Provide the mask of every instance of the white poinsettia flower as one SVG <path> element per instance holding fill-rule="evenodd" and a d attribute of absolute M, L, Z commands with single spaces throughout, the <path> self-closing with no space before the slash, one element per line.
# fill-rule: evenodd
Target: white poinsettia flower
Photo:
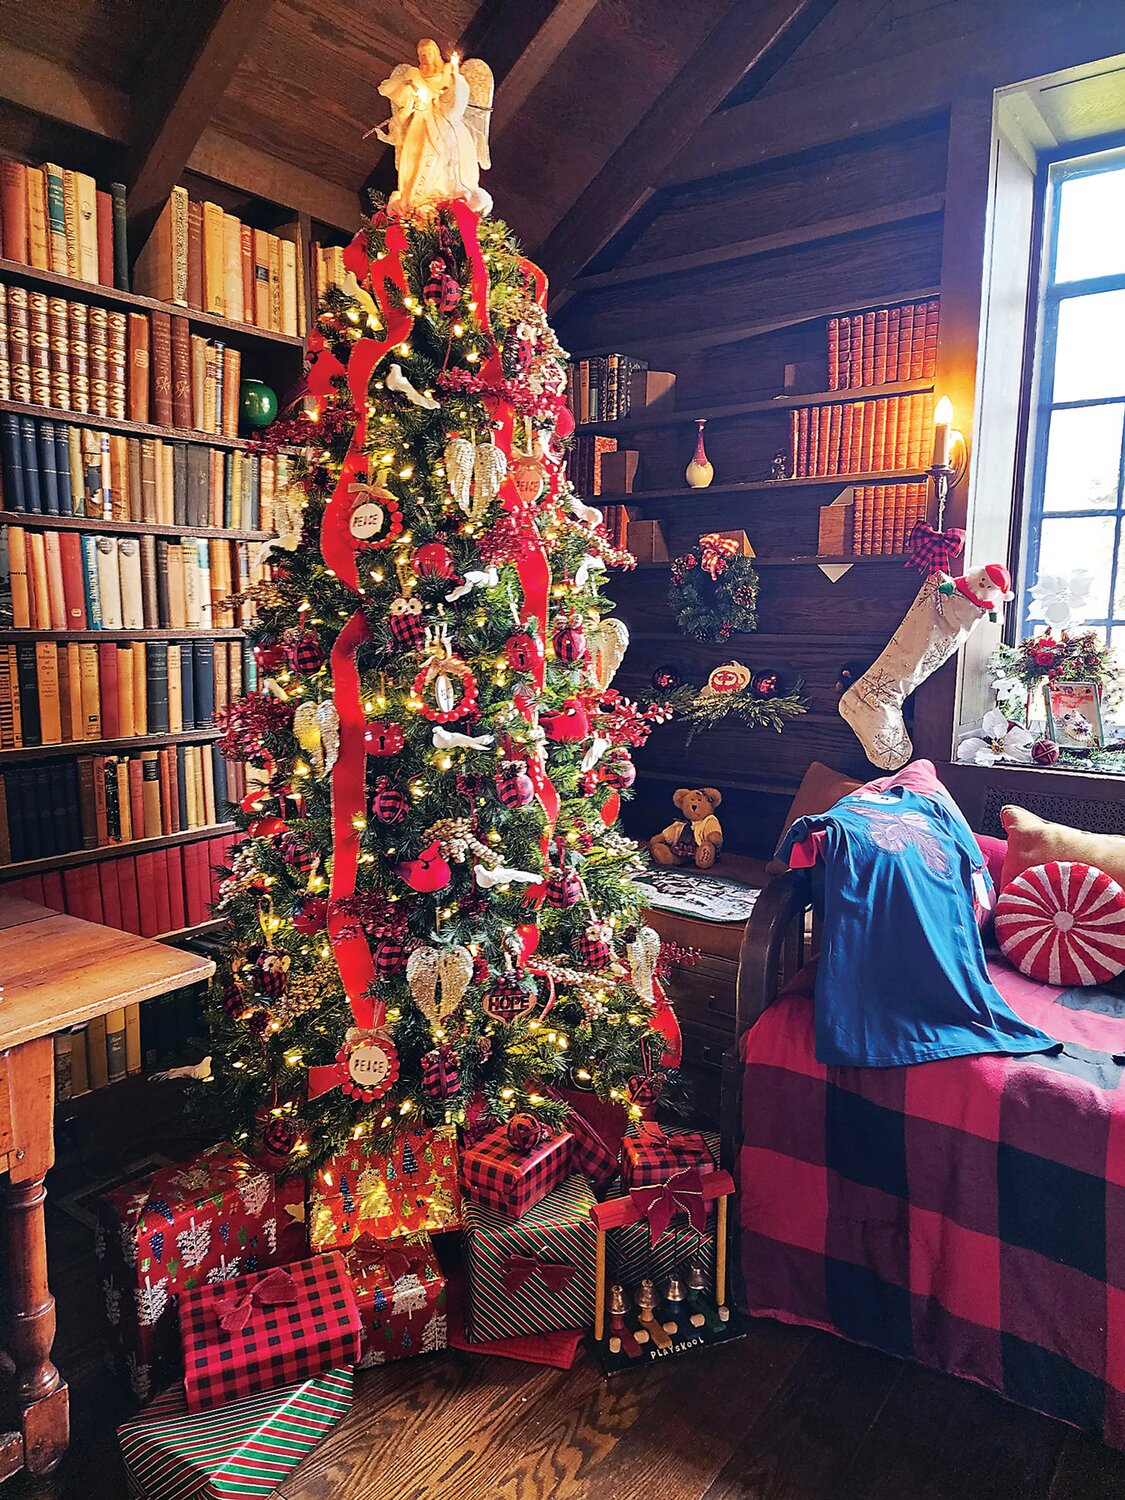
<path fill-rule="evenodd" d="M 994 709 L 984 715 L 980 729 L 972 733 L 958 745 L 957 760 L 989 767 L 1000 761 L 1027 763 L 1031 762 L 1031 746 L 1034 738 L 1031 732 L 1019 725 L 1011 724 L 1001 711 Z"/>
<path fill-rule="evenodd" d="M 1015 699 L 1020 699 L 1026 694 L 1026 689 L 1019 679 L 1014 676 L 1005 673 L 993 678 L 992 686 L 998 702 L 1004 702 Z"/>
<path fill-rule="evenodd" d="M 1087 569 L 1079 568 L 1071 571 L 1070 575 L 1041 573 L 1031 590 L 1031 606 L 1028 612 L 1029 620 L 1042 620 L 1052 627 L 1065 631 L 1083 622 L 1086 615 L 1094 575 Z"/>

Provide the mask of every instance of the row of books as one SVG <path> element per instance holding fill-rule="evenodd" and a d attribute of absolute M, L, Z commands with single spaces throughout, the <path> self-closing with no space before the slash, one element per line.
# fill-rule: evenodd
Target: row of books
<path fill-rule="evenodd" d="M 5 158 L 0 161 L 0 243 L 4 257 L 39 269 L 126 291 L 130 289 L 126 218 L 126 189 L 122 183 L 113 183 L 108 190 L 100 190 L 92 176 L 47 163 L 37 167 Z"/>
<path fill-rule="evenodd" d="M 573 362 L 568 366 L 568 404 L 577 422 L 601 422 L 625 418 L 640 403 L 634 399 L 634 376 L 649 369 L 646 362 L 618 352 Z"/>
<path fill-rule="evenodd" d="M 7 767 L 0 775 L 0 874 L 4 865 L 215 826 L 227 801 L 245 796 L 245 769 L 223 760 L 216 744 L 182 744 L 125 755 L 72 757 Z"/>
<path fill-rule="evenodd" d="M 617 438 L 597 435 L 581 434 L 573 439 L 567 455 L 567 476 L 579 495 L 595 496 L 603 492 L 603 460 L 606 454 L 617 452 Z"/>
<path fill-rule="evenodd" d="M 928 468 L 930 460 L 927 444 L 932 441 L 934 399 L 931 392 L 911 395 L 791 409 L 789 415 L 790 464 L 792 477 L 861 473 L 876 470 L 900 470 Z"/>
<path fill-rule="evenodd" d="M 306 304 L 298 241 L 255 229 L 212 202 L 191 200 L 183 186 L 176 186 L 138 258 L 134 271 L 134 288 L 139 294 L 263 329 L 298 336 L 306 329 Z"/>
<path fill-rule="evenodd" d="M 0 750 L 170 734 L 205 729 L 212 724 L 215 716 L 257 683 L 257 669 L 252 654 L 244 651 L 242 641 L 197 640 L 178 642 L 74 642 L 32 641 L 0 645 Z"/>
<path fill-rule="evenodd" d="M 119 312 L 12 285 L 0 285 L 0 398 L 87 415 L 237 437 L 240 398 L 241 352 L 234 347 L 191 333 L 187 318 L 162 312 Z"/>
<path fill-rule="evenodd" d="M 5 511 L 205 528 L 209 527 L 272 532 L 276 493 L 288 483 L 291 459 L 284 455 L 266 455 L 149 438 L 136 438 L 0 411 L 0 500 Z"/>
<path fill-rule="evenodd" d="M 625 548 L 627 544 L 629 524 L 640 516 L 638 508 L 619 504 L 611 504 L 602 507 L 604 528 L 612 544 L 616 547 Z"/>
<path fill-rule="evenodd" d="M 8 524 L 0 538 L 0 602 L 10 595 L 11 624 L 15 629 L 52 630 L 222 629 L 243 627 L 253 619 L 253 607 L 244 592 L 265 576 L 268 564 L 251 564 L 249 542 L 219 539 L 119 536 L 33 530 Z"/>
<path fill-rule="evenodd" d="M 0 886 L 3 892 L 79 918 L 144 936 L 155 937 L 198 925 L 210 919 L 210 908 L 219 898 L 217 866 L 229 865 L 231 854 L 243 835 L 229 831 L 169 848 L 110 857 L 67 868 L 17 877 Z"/>
<path fill-rule="evenodd" d="M 918 521 L 925 519 L 927 510 L 927 486 L 924 482 L 907 484 L 858 486 L 854 488 L 851 547 L 840 549 L 858 555 L 905 555 L 909 538 Z"/>
<path fill-rule="evenodd" d="M 114 1010 L 81 1025 L 53 1035 L 55 1103 L 60 1106 L 100 1088 L 123 1081 L 127 1077 L 183 1062 L 191 1045 L 207 1034 L 203 1011 L 205 986 L 190 986 L 170 994 Z"/>
<path fill-rule="evenodd" d="M 936 368 L 939 300 L 935 299 L 830 318 L 827 327 L 828 361 L 828 388 L 834 390 L 932 378 Z"/>
<path fill-rule="evenodd" d="M 324 246 L 314 241 L 312 249 L 312 267 L 314 280 L 315 302 L 318 306 L 331 285 L 342 287 L 346 276 L 346 270 L 343 259 L 344 251 L 342 247 L 334 246 Z"/>

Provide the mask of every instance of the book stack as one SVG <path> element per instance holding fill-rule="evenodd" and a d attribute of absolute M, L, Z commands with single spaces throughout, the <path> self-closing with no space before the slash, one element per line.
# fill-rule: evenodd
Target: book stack
<path fill-rule="evenodd" d="M 205 986 L 192 986 L 143 1003 L 133 1003 L 54 1036 L 54 1080 L 56 1104 L 64 1104 L 97 1089 L 149 1070 L 183 1062 L 191 1043 L 207 1035 L 203 1013 Z"/>
<path fill-rule="evenodd" d="M 313 246 L 313 270 L 315 281 L 315 301 L 319 306 L 330 286 L 343 286 L 346 274 L 343 257 L 343 248 L 336 246 L 323 246 L 314 241 Z"/>
<path fill-rule="evenodd" d="M 939 302 L 936 298 L 923 302 L 911 303 L 831 318 L 827 326 L 828 350 L 828 388 L 834 390 L 933 378 L 936 367 Z"/>
<path fill-rule="evenodd" d="M 860 485 L 854 487 L 851 552 L 856 555 L 904 555 L 914 525 L 926 516 L 927 502 L 927 484 L 921 482 L 887 485 Z"/>
<path fill-rule="evenodd" d="M 628 541 L 628 529 L 630 522 L 635 521 L 640 515 L 639 508 L 618 504 L 603 506 L 604 528 L 612 544 L 619 548 L 626 548 Z"/>
<path fill-rule="evenodd" d="M 149 535 L 123 537 L 27 529 L 9 524 L 0 538 L 0 610 L 6 611 L 10 597 L 11 624 L 15 629 L 50 630 L 230 629 L 250 624 L 255 612 L 245 595 L 250 586 L 266 576 L 268 564 L 251 565 L 249 542 L 194 538 L 177 540 Z"/>
<path fill-rule="evenodd" d="M 5 258 L 60 275 L 129 291 L 129 262 L 126 231 L 126 190 L 122 183 L 113 183 L 108 191 L 100 190 L 92 177 L 48 163 L 38 167 L 7 159 L 0 160 L 0 248 Z"/>
<path fill-rule="evenodd" d="M 265 330 L 299 336 L 307 325 L 299 238 L 284 238 L 249 226 L 214 203 L 190 200 L 185 188 L 176 186 L 138 260 L 134 272 L 134 288 L 139 294 Z"/>
<path fill-rule="evenodd" d="M 623 419 L 637 406 L 633 396 L 635 375 L 648 369 L 647 362 L 619 353 L 611 353 L 603 356 L 585 359 L 570 364 L 568 368 L 568 403 L 577 423 L 602 422 Z"/>
<path fill-rule="evenodd" d="M 273 529 L 275 495 L 289 482 L 289 458 L 150 438 L 135 438 L 43 418 L 0 411 L 0 496 L 4 511 L 150 523 L 158 525 L 247 530 L 269 534 Z"/>
<path fill-rule="evenodd" d="M 602 492 L 602 456 L 617 451 L 617 439 L 603 436 L 581 435 L 573 439 L 567 457 L 567 476 L 578 495 L 595 496 Z"/>
<path fill-rule="evenodd" d="M 0 645 L 0 750 L 104 740 L 115 741 L 196 731 L 211 727 L 216 712 L 224 709 L 256 683 L 256 666 L 241 640 L 191 640 L 179 642 L 76 642 L 32 641 Z"/>
<path fill-rule="evenodd" d="M 182 744 L 128 755 L 89 756 L 9 766 L 0 775 L 0 866 L 214 826 L 225 803 L 245 795 L 245 768 L 224 762 L 215 744 Z"/>
<path fill-rule="evenodd" d="M 123 313 L 16 286 L 0 284 L 0 398 L 80 414 L 237 437 L 242 354 L 235 348 L 191 334 L 188 319 L 160 311 Z"/>
<path fill-rule="evenodd" d="M 789 412 L 790 470 L 793 477 L 830 476 L 888 470 L 921 470 L 929 465 L 928 443 L 932 441 L 934 399 L 931 392 L 796 408 Z"/>

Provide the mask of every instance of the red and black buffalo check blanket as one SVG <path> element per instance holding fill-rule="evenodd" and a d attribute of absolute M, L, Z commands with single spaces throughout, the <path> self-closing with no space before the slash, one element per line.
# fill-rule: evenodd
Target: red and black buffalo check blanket
<path fill-rule="evenodd" d="M 989 964 L 993 979 L 1013 1010 L 1060 1041 L 1056 1052 L 1036 1055 L 963 1057 L 892 1069 L 824 1068 L 814 1057 L 811 965 L 743 1038 L 743 1100 L 737 1156 L 743 1305 L 755 1313 L 806 1324 L 975 1380 L 1019 1403 L 1099 1434 L 1114 1447 L 1125 1445 L 1125 993 L 1094 989 L 1061 990 L 1025 979 L 999 958 Z"/>

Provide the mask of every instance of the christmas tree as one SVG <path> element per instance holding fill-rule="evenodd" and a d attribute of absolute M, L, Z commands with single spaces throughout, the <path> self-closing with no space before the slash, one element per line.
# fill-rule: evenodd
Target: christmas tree
<path fill-rule="evenodd" d="M 635 846 L 614 827 L 621 794 L 634 780 L 630 749 L 643 743 L 660 709 L 641 710 L 610 686 L 628 640 L 603 590 L 606 568 L 631 564 L 565 479 L 565 444 L 574 423 L 565 405 L 565 357 L 545 317 L 546 279 L 521 253 L 465 164 L 464 140 L 479 142 L 492 83 L 481 63 L 445 63 L 419 47 L 420 68 L 398 69 L 382 90 L 391 100 L 401 191 L 373 213 L 344 252 L 345 283 L 328 288 L 311 335 L 300 409 L 270 430 L 270 443 L 300 449 L 267 584 L 255 586 L 254 652 L 261 682 L 226 715 L 222 751 L 259 768 L 257 784 L 234 815 L 246 832 L 222 884 L 220 910 L 230 927 L 210 1006 L 215 1076 L 237 1123 L 234 1131 L 288 1166 L 312 1169 L 353 1135 L 530 1112 L 555 1126 L 567 1115 L 555 1089 L 584 1088 L 640 1111 L 661 1087 L 661 1065 L 676 1060 L 678 1036 L 654 975 L 658 942 L 638 921 Z M 455 161 L 443 176 L 409 132 L 418 114 L 400 100 L 443 99 Z"/>

